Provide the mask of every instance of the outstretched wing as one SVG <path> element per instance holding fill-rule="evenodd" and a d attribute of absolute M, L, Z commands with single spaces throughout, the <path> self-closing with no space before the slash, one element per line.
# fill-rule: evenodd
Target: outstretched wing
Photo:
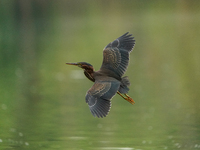
<path fill-rule="evenodd" d="M 103 62 L 101 67 L 100 70 L 102 71 L 104 70 L 113 72 L 111 74 L 115 73 L 118 77 L 122 77 L 125 72 L 127 69 L 129 61 L 129 54 L 132 50 L 134 46 L 135 42 L 134 37 L 133 38 L 131 33 L 130 35 L 128 32 L 123 35 L 107 45 L 104 49 L 103 52 Z"/>
<path fill-rule="evenodd" d="M 95 82 L 93 86 L 87 91 L 86 98 L 86 102 L 89 106 L 90 110 L 94 117 L 97 116 L 98 118 L 102 117 L 100 118 L 107 117 L 105 116 L 109 113 L 111 106 L 111 98 L 115 95 L 119 88 L 120 84 L 120 82 L 114 79 L 115 80 L 109 81 L 110 80 L 104 81 L 96 79 L 95 79 Z M 109 76 L 108 78 L 110 78 Z"/>

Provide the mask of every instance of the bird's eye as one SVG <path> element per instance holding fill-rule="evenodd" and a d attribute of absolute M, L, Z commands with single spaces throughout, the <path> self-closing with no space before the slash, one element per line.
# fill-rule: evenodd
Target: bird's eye
<path fill-rule="evenodd" d="M 79 65 L 77 66 L 81 68 L 83 66 L 81 64 L 77 64 Z"/>

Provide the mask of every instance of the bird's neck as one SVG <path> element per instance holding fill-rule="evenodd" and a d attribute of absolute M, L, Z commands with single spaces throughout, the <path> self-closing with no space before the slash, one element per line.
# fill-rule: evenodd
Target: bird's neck
<path fill-rule="evenodd" d="M 95 82 L 94 75 L 94 70 L 90 69 L 86 69 L 88 70 L 84 70 L 84 73 L 87 78 L 93 82 Z"/>

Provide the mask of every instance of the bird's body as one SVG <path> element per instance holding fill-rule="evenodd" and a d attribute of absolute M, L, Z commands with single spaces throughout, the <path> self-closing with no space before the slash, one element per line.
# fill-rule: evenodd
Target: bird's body
<path fill-rule="evenodd" d="M 127 94 L 129 90 L 128 85 L 129 87 L 130 83 L 127 76 L 123 77 L 122 77 L 126 71 L 128 66 L 129 60 L 129 55 L 132 50 L 134 46 L 135 42 L 133 39 L 132 35 L 128 35 L 128 31 L 127 33 L 123 35 L 107 45 L 104 49 L 103 52 L 103 62 L 101 67 L 99 71 L 94 71 L 94 69 L 92 65 L 88 63 L 84 62 L 72 63 L 65 63 L 71 65 L 75 65 L 80 67 L 85 70 L 84 71 L 85 76 L 95 84 L 87 91 L 86 98 L 86 103 L 88 103 L 90 110 L 93 115 L 94 116 L 101 117 L 105 117 L 108 113 L 110 110 L 112 97 L 117 93 L 121 96 L 126 100 L 133 104 L 135 103 L 132 98 L 130 98 Z M 124 93 L 125 97 L 122 95 Z"/>

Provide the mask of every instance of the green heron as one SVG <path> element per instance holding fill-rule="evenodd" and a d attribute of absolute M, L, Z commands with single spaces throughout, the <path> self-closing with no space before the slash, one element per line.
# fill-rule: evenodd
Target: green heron
<path fill-rule="evenodd" d="M 84 69 L 84 73 L 87 78 L 93 82 L 94 82 L 94 85 L 88 90 L 85 98 L 88 105 L 93 116 L 96 117 L 100 118 L 106 117 L 110 110 L 111 106 L 111 100 L 113 96 L 117 93 L 126 100 L 132 104 L 134 104 L 135 103 L 133 99 L 127 95 L 129 89 L 128 87 L 130 84 L 129 80 L 127 76 L 123 77 L 122 77 L 126 71 L 128 66 L 129 60 L 129 55 L 133 48 L 135 44 L 134 36 L 133 38 L 132 35 L 127 32 L 128 33 L 126 33 L 107 45 L 104 49 L 103 52 L 103 61 L 100 70 L 96 71 L 94 71 L 94 69 L 92 65 L 88 63 L 84 62 L 72 63 L 65 63 L 69 65 L 74 65 Z"/>

